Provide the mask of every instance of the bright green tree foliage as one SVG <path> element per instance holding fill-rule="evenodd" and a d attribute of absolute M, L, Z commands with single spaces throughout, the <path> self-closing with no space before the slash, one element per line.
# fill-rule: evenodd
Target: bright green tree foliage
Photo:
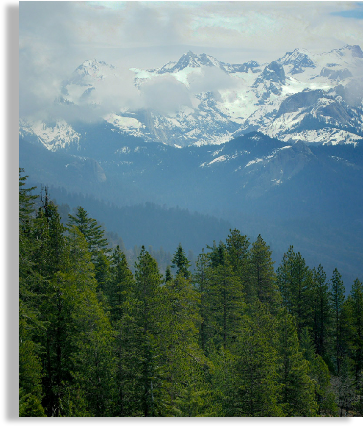
<path fill-rule="evenodd" d="M 69 242 L 72 258 L 78 260 L 71 265 L 68 273 L 61 277 L 65 291 L 63 292 L 64 305 L 70 307 L 69 313 L 70 317 L 69 322 L 70 332 L 69 337 L 71 349 L 70 360 L 72 364 L 72 390 L 79 389 L 83 398 L 86 402 L 86 412 L 93 416 L 106 416 L 110 414 L 115 366 L 116 362 L 112 353 L 113 341 L 113 333 L 110 322 L 102 305 L 98 300 L 96 291 L 97 285 L 94 275 L 94 269 L 84 236 L 75 227 L 70 230 Z M 81 401 L 81 409 L 85 403 Z"/>
<path fill-rule="evenodd" d="M 283 310 L 278 317 L 279 340 L 278 351 L 279 353 L 278 364 L 279 386 L 280 390 L 278 402 L 285 416 L 291 417 L 302 416 L 315 416 L 317 409 L 314 392 L 314 384 L 309 375 L 309 367 L 308 363 L 300 351 L 298 337 L 293 316 Z"/>
<path fill-rule="evenodd" d="M 101 225 L 99 225 L 95 219 L 89 217 L 87 212 L 83 207 L 78 207 L 75 215 L 69 215 L 69 220 L 68 225 L 70 226 L 75 225 L 84 236 L 88 245 L 89 249 L 93 256 L 99 251 L 105 251 L 107 247 L 107 240 L 104 236 L 104 231 Z"/>
<path fill-rule="evenodd" d="M 245 316 L 243 320 L 243 325 L 235 346 L 234 370 L 235 374 L 234 383 L 235 388 L 231 415 L 236 416 L 250 417 L 269 416 L 284 416 L 281 405 L 278 402 L 280 385 L 278 381 L 278 367 L 277 334 L 276 321 L 267 310 L 265 306 L 258 304 L 259 309 L 255 311 L 254 317 Z"/>
<path fill-rule="evenodd" d="M 60 417 L 139 417 L 162 416 L 192 417 L 313 416 L 361 415 L 363 411 L 362 359 L 363 347 L 363 285 L 357 278 L 348 299 L 338 270 L 334 270 L 330 289 L 322 266 L 310 270 L 302 256 L 290 247 L 275 275 L 270 249 L 260 235 L 253 244 L 237 230 L 231 230 L 225 242 L 215 243 L 200 254 L 193 275 L 183 249 L 179 244 L 172 262 L 176 272 L 173 278 L 169 266 L 163 279 L 154 258 L 142 247 L 132 274 L 125 255 L 118 246 L 110 253 L 103 228 L 80 206 L 66 228 L 62 225 L 57 207 L 50 199 L 46 188 L 36 211 L 33 189 L 26 189 L 26 178 L 19 174 L 19 414 L 23 417 L 51 416 Z"/>
<path fill-rule="evenodd" d="M 159 331 L 157 340 L 160 356 L 159 362 L 161 367 L 159 373 L 162 378 L 163 415 L 186 416 L 198 416 L 203 409 L 203 369 L 207 361 L 199 346 L 198 339 L 198 327 L 200 323 L 200 317 L 198 312 L 199 304 L 199 295 L 192 287 L 191 282 L 180 272 L 174 280 L 169 280 L 161 290 L 161 296 L 162 308 L 159 322 Z"/>
<path fill-rule="evenodd" d="M 162 282 L 162 277 L 159 272 L 156 262 L 143 247 L 135 265 L 135 285 L 133 295 L 128 304 L 125 315 L 128 322 L 127 329 L 129 333 L 126 339 L 124 355 L 125 375 L 129 379 L 127 392 L 132 397 L 124 397 L 130 404 L 130 409 L 134 415 L 147 417 L 156 416 L 162 412 L 162 395 L 161 391 L 162 387 L 160 375 L 158 371 L 158 359 L 160 355 L 158 350 L 157 341 L 158 325 L 161 307 L 160 286 Z"/>
<path fill-rule="evenodd" d="M 240 234 L 239 230 L 233 229 L 235 230 L 230 230 L 230 233 L 227 238 L 225 246 L 221 246 L 221 251 L 223 248 L 223 256 L 231 267 L 235 275 L 239 278 L 245 293 L 245 299 L 247 303 L 253 302 L 256 296 L 256 289 L 253 285 L 253 283 L 250 279 L 249 275 L 250 273 L 249 254 L 248 250 L 250 243 L 247 237 Z"/>
<path fill-rule="evenodd" d="M 315 352 L 315 347 L 313 343 L 313 340 L 310 335 L 308 328 L 304 328 L 301 335 L 300 346 L 302 353 L 309 366 L 309 376 L 313 382 L 315 390 L 315 398 L 317 405 L 317 412 L 319 416 L 336 416 L 338 408 L 335 402 L 335 397 L 331 389 L 331 376 L 328 367 L 321 356 Z"/>

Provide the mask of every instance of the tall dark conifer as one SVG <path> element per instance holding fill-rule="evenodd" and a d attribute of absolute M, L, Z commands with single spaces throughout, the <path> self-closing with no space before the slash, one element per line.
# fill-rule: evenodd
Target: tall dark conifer
<path fill-rule="evenodd" d="M 273 262 L 271 257 L 272 253 L 268 245 L 264 241 L 260 234 L 252 245 L 250 252 L 250 277 L 249 281 L 251 285 L 256 291 L 258 300 L 268 306 L 273 312 L 277 309 L 280 302 L 279 294 L 276 282 L 276 276 L 274 271 Z"/>
<path fill-rule="evenodd" d="M 331 321 L 331 310 L 329 296 L 329 287 L 323 267 L 320 264 L 317 269 L 313 268 L 313 282 L 311 300 L 312 298 L 312 307 L 313 311 L 312 316 L 313 320 L 312 331 L 313 340 L 316 351 L 324 360 L 327 360 L 329 347 L 329 333 Z"/>
<path fill-rule="evenodd" d="M 176 268 L 176 275 L 177 275 L 181 274 L 184 278 L 189 279 L 191 275 L 190 270 L 189 272 L 190 262 L 186 256 L 181 244 L 180 243 L 176 251 L 172 260 L 172 268 Z"/>
<path fill-rule="evenodd" d="M 345 288 L 342 279 L 342 277 L 338 270 L 335 268 L 332 275 L 331 284 L 331 291 L 330 295 L 333 318 L 333 326 L 334 356 L 336 372 L 339 377 L 341 369 L 342 361 L 344 356 L 343 339 L 343 322 L 344 316 L 343 307 L 345 299 Z"/>
<path fill-rule="evenodd" d="M 291 245 L 288 252 L 284 254 L 282 261 L 277 270 L 277 282 L 282 298 L 283 304 L 296 319 L 297 331 L 299 339 L 300 339 L 303 328 L 310 325 L 311 321 L 311 302 L 312 280 L 312 273 L 306 264 L 304 259 L 299 252 L 295 253 Z"/>

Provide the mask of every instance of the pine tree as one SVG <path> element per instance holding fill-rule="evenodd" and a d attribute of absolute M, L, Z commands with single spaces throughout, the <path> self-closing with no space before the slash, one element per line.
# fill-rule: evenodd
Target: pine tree
<path fill-rule="evenodd" d="M 27 176 L 23 175 L 25 169 L 19 168 L 19 224 L 20 228 L 24 231 L 26 227 L 30 225 L 32 217 L 34 213 L 34 205 L 36 199 L 37 201 L 38 196 L 30 194 L 37 188 L 33 186 L 33 187 L 29 188 L 25 188 Z"/>
<path fill-rule="evenodd" d="M 199 300 L 199 295 L 193 288 L 190 281 L 185 278 L 183 274 L 179 273 L 176 278 L 168 281 L 161 289 L 161 297 L 162 307 L 159 326 L 159 332 L 157 336 L 157 343 L 159 351 L 159 374 L 162 379 L 162 389 L 155 392 L 158 398 L 164 402 L 161 415 L 168 416 L 197 416 L 203 409 L 203 372 L 206 360 L 198 344 L 198 329 L 200 322 L 200 317 L 198 312 Z M 190 406 L 197 394 L 199 396 L 197 408 L 193 405 L 193 410 Z M 191 409 L 195 415 L 190 415 Z M 186 388 L 189 392 L 185 393 Z"/>
<path fill-rule="evenodd" d="M 172 280 L 172 276 L 170 267 L 169 265 L 166 267 L 165 276 L 164 282 L 166 283 L 171 280 Z"/>
<path fill-rule="evenodd" d="M 224 255 L 226 258 L 234 273 L 239 279 L 243 287 L 245 295 L 245 299 L 248 304 L 253 302 L 256 297 L 256 289 L 254 289 L 250 279 L 250 271 L 249 254 L 248 250 L 250 243 L 247 237 L 242 235 L 239 230 L 235 229 L 231 230 L 226 240 Z"/>
<path fill-rule="evenodd" d="M 34 341 L 44 327 L 44 325 L 40 320 L 40 313 L 38 308 L 39 302 L 39 298 L 35 291 L 37 287 L 37 281 L 41 279 L 34 268 L 33 253 L 37 246 L 37 242 L 33 237 L 34 217 L 35 209 L 34 204 L 37 197 L 30 194 L 36 187 L 29 188 L 25 188 L 27 176 L 22 176 L 23 170 L 19 168 L 19 392 L 20 396 L 19 409 L 19 417 L 41 416 L 45 416 L 44 410 L 41 404 L 43 393 L 41 384 L 43 373 L 41 361 L 41 346 Z"/>
<path fill-rule="evenodd" d="M 67 255 L 65 247 L 65 240 L 64 236 L 65 228 L 61 223 L 59 214 L 56 205 L 50 200 L 47 187 L 45 189 L 45 194 L 41 199 L 41 205 L 38 210 L 33 229 L 34 237 L 38 242 L 37 248 L 34 252 L 34 261 L 37 271 L 42 275 L 45 280 L 49 280 L 56 272 L 64 269 L 67 262 Z"/>
<path fill-rule="evenodd" d="M 282 410 L 284 415 L 288 417 L 305 416 L 316 416 L 317 406 L 315 401 L 314 384 L 309 375 L 309 367 L 308 362 L 304 359 L 299 347 L 299 341 L 295 324 L 293 317 L 283 309 L 278 317 L 279 335 L 279 343 L 278 350 L 279 354 L 278 363 L 278 372 L 279 392 L 278 403 Z"/>
<path fill-rule="evenodd" d="M 245 270 L 247 262 L 247 258 L 248 250 L 250 244 L 247 236 L 241 235 L 239 230 L 235 229 L 231 231 L 226 240 L 226 251 L 228 255 L 229 262 L 237 274 L 241 277 L 245 274 Z"/>
<path fill-rule="evenodd" d="M 248 417 L 282 416 L 283 414 L 281 407 L 278 403 L 279 392 L 278 373 L 277 329 L 275 320 L 268 311 L 266 306 L 256 302 L 253 318 L 248 316 L 244 316 L 243 321 L 243 325 L 234 350 L 235 357 L 234 376 L 233 385 L 235 390 L 233 401 L 230 403 L 231 411 L 230 415 Z"/>
<path fill-rule="evenodd" d="M 103 306 L 97 299 L 97 282 L 94 275 L 94 269 L 86 240 L 75 226 L 70 231 L 68 239 L 72 262 L 68 270 L 59 274 L 58 279 L 63 291 L 62 295 L 63 309 L 66 323 L 63 327 L 65 345 L 63 352 L 65 358 L 69 357 L 69 366 L 67 370 L 72 373 L 72 377 L 63 393 L 62 404 L 66 416 L 106 416 L 111 414 L 113 394 L 115 387 L 114 383 L 116 363 L 112 350 L 114 345 L 113 331 Z M 72 396 L 73 401 L 69 402 L 68 395 Z"/>
<path fill-rule="evenodd" d="M 191 275 L 190 270 L 189 272 L 190 263 L 186 256 L 181 244 L 180 243 L 176 251 L 172 260 L 172 268 L 176 268 L 176 275 L 180 274 L 187 279 L 189 279 Z"/>
<path fill-rule="evenodd" d="M 108 247 L 108 242 L 105 236 L 105 232 L 100 224 L 98 224 L 96 220 L 90 217 L 85 209 L 79 206 L 74 216 L 69 214 L 68 228 L 75 225 L 83 235 L 88 245 L 89 252 L 91 253 L 91 260 L 95 266 L 95 272 L 98 285 L 97 291 L 100 301 L 102 301 L 104 293 L 108 285 L 107 283 L 109 278 L 109 262 L 107 254 L 111 251 Z"/>
<path fill-rule="evenodd" d="M 329 334 L 331 319 L 331 310 L 329 296 L 329 287 L 326 279 L 326 275 L 321 265 L 319 265 L 317 269 L 313 268 L 313 278 L 312 297 L 313 321 L 312 334 L 316 351 L 323 359 L 328 359 L 329 339 Z"/>
<path fill-rule="evenodd" d="M 350 294 L 350 298 L 349 300 L 351 308 L 352 318 L 351 316 L 352 332 L 352 336 L 351 338 L 353 346 L 353 352 L 352 357 L 354 365 L 355 380 L 358 385 L 362 380 L 363 360 L 363 285 L 357 278 L 353 284 Z"/>
<path fill-rule="evenodd" d="M 330 295 L 333 317 L 334 341 L 334 353 L 335 367 L 337 375 L 339 376 L 342 362 L 344 354 L 343 345 L 343 331 L 342 333 L 343 325 L 343 306 L 345 299 L 345 290 L 341 275 L 337 269 L 334 269 L 333 274 L 331 281 L 331 291 Z"/>
<path fill-rule="evenodd" d="M 162 277 L 159 273 L 157 263 L 146 250 L 143 246 L 135 264 L 135 284 L 132 294 L 125 303 L 125 308 L 117 339 L 119 344 L 123 348 L 120 361 L 123 372 L 124 380 L 123 384 L 122 409 L 124 416 L 158 416 L 162 409 L 159 394 L 162 389 L 162 383 L 158 369 L 158 363 L 159 353 L 157 343 L 157 337 L 161 312 L 160 288 L 162 281 Z"/>
<path fill-rule="evenodd" d="M 207 277 L 208 273 L 209 257 L 205 254 L 203 249 L 203 253 L 199 255 L 196 264 L 196 271 L 193 278 L 194 287 L 199 294 L 200 304 L 199 308 L 199 312 L 201 317 L 200 329 L 199 333 L 200 339 L 200 345 L 203 351 L 206 352 L 206 347 L 209 334 L 208 325 L 210 324 L 208 316 L 208 298 L 207 294 L 208 290 L 208 279 Z"/>
<path fill-rule="evenodd" d="M 208 272 L 208 276 L 206 290 L 206 304 L 210 308 L 206 317 L 208 321 L 207 327 L 213 344 L 218 349 L 221 345 L 225 349 L 235 340 L 239 332 L 241 319 L 246 306 L 244 298 L 244 292 L 242 282 L 240 278 L 235 272 L 228 260 L 224 246 L 220 245 L 218 249 L 219 265 L 213 258 Z"/>
<path fill-rule="evenodd" d="M 253 289 L 256 290 L 259 301 L 268 305 L 272 311 L 276 311 L 280 303 L 280 297 L 276 283 L 276 279 L 272 259 L 271 257 L 272 253 L 260 235 L 259 235 L 253 244 L 250 253 L 250 277 L 249 281 Z"/>
<path fill-rule="evenodd" d="M 47 327 L 42 329 L 36 339 L 37 344 L 42 348 L 43 356 L 43 371 L 42 384 L 44 395 L 42 402 L 47 416 L 60 416 L 61 410 L 62 381 L 69 377 L 69 367 L 62 356 L 66 350 L 64 325 L 66 316 L 63 307 L 63 290 L 60 284 L 59 274 L 68 268 L 69 256 L 64 235 L 64 228 L 61 223 L 57 208 L 49 198 L 47 189 L 45 189 L 45 195 L 38 210 L 33 229 L 34 237 L 38 242 L 33 254 L 34 267 L 40 276 L 34 292 L 38 295 L 39 311 L 39 320 Z"/>
<path fill-rule="evenodd" d="M 110 316 L 112 323 L 114 323 L 122 319 L 125 302 L 132 292 L 134 285 L 135 285 L 133 275 L 129 267 L 125 254 L 121 251 L 119 246 L 117 245 L 111 256 L 110 277 L 106 292 L 108 299 L 108 303 L 110 307 Z"/>
<path fill-rule="evenodd" d="M 315 353 L 315 347 L 308 328 L 304 328 L 300 340 L 300 348 L 304 358 L 308 362 L 309 372 L 309 376 L 314 385 L 315 391 L 315 398 L 317 405 L 317 415 L 323 415 L 336 416 L 338 409 L 335 400 L 335 396 L 331 388 L 331 384 L 330 382 L 331 378 L 328 366 L 320 355 Z"/>
<path fill-rule="evenodd" d="M 300 338 L 303 328 L 310 325 L 311 321 L 311 303 L 312 281 L 312 273 L 306 264 L 304 259 L 299 252 L 295 253 L 291 245 L 288 252 L 284 254 L 282 262 L 277 271 L 277 283 L 282 296 L 283 306 L 287 308 L 289 312 L 295 317 L 296 321 L 298 337 Z"/>
<path fill-rule="evenodd" d="M 87 211 L 79 205 L 76 212 L 76 215 L 69 215 L 68 227 L 69 226 L 75 225 L 84 236 L 86 240 L 93 259 L 97 254 L 98 250 L 106 253 L 110 251 L 107 249 L 108 243 L 105 237 L 105 233 L 101 225 L 99 225 L 95 219 L 89 217 Z"/>
<path fill-rule="evenodd" d="M 102 251 L 98 251 L 94 258 L 93 262 L 95 266 L 95 277 L 97 281 L 98 286 L 97 287 L 97 291 L 98 297 L 100 301 L 104 301 L 105 295 L 111 279 L 110 264 L 110 260 L 108 256 Z"/>

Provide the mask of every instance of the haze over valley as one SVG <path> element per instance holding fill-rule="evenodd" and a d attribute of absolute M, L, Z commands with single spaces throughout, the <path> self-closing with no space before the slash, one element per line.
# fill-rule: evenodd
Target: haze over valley
<path fill-rule="evenodd" d="M 158 68 L 144 70 L 131 68 L 134 97 L 126 100 L 120 95 L 124 85 L 123 75 L 113 65 L 94 59 L 85 61 L 61 83 L 60 92 L 44 118 L 28 116 L 20 119 L 20 162 L 34 183 L 66 189 L 56 200 L 60 203 L 68 203 L 66 192 L 88 195 L 120 207 L 151 203 L 168 208 L 178 207 L 220 218 L 253 237 L 261 232 L 275 251 L 277 262 L 290 243 L 302 251 L 310 263 L 322 262 L 331 269 L 338 265 L 348 280 L 360 274 L 362 226 L 362 142 L 363 137 L 362 76 L 363 53 L 358 45 L 346 45 L 331 51 L 312 54 L 299 47 L 266 64 L 252 60 L 239 64 L 225 63 L 207 54 L 195 54 L 190 51 Z M 174 242 L 167 243 L 161 229 L 155 227 L 154 234 L 145 232 L 151 225 L 145 218 L 131 228 L 126 219 L 117 222 L 103 212 L 99 218 L 110 231 L 118 232 L 128 247 L 145 244 L 170 250 L 179 243 L 186 243 L 175 223 Z M 187 242 L 193 251 L 211 242 L 201 240 Z M 147 243 L 135 230 L 144 228 Z"/>

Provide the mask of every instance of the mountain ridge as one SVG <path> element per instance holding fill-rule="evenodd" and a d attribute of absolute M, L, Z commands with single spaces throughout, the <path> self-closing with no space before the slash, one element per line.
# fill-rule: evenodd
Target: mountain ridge
<path fill-rule="evenodd" d="M 105 114 L 102 108 L 98 120 L 110 123 L 116 132 L 139 136 L 149 141 L 156 141 L 175 146 L 220 144 L 231 139 L 235 136 L 255 130 L 285 141 L 301 139 L 310 144 L 331 143 L 360 143 L 363 130 L 363 91 L 360 77 L 363 66 L 363 52 L 359 46 L 346 46 L 325 53 L 311 54 L 305 49 L 296 49 L 269 63 L 260 64 L 253 60 L 240 64 L 229 64 L 204 53 L 198 55 L 190 51 L 185 53 L 176 61 L 172 61 L 159 68 L 144 70 L 133 68 L 136 106 L 125 106 L 117 111 L 117 89 L 111 111 Z M 66 111 L 69 105 L 75 110 L 73 116 L 77 118 L 77 110 L 87 108 L 97 116 L 97 108 L 101 108 L 105 94 L 112 97 L 112 86 L 116 89 L 122 82 L 122 73 L 114 66 L 94 59 L 84 61 L 69 78 L 64 80 L 61 89 L 61 97 L 56 101 Z M 73 121 L 58 118 L 55 125 L 30 118 L 23 118 L 20 122 L 20 135 L 37 140 L 51 150 L 66 149 L 69 145 L 86 143 L 84 135 L 75 134 Z M 345 110 L 343 116 L 334 121 L 332 107 L 319 110 L 317 125 L 310 133 L 303 132 L 297 133 L 294 128 L 297 117 L 284 116 L 281 124 L 281 106 L 293 101 L 297 94 L 311 93 L 313 98 L 318 90 L 320 103 L 335 103 L 335 109 Z M 322 132 L 319 122 L 323 121 L 334 129 L 335 138 L 331 138 L 332 131 Z M 304 106 L 315 111 L 314 102 Z"/>

